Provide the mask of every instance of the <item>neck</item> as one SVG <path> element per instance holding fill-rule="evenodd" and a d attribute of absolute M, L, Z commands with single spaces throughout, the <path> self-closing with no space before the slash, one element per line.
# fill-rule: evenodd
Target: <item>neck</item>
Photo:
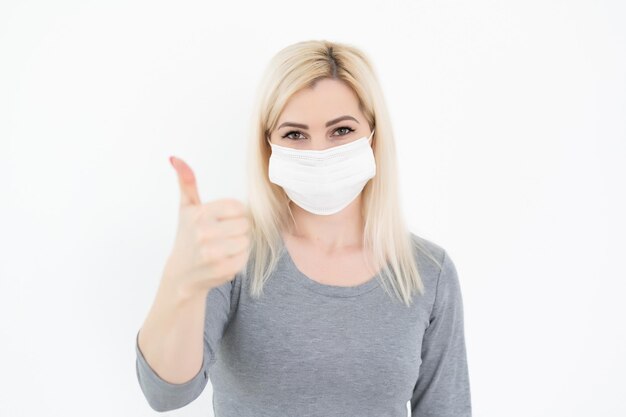
<path fill-rule="evenodd" d="M 361 213 L 362 207 L 362 194 L 358 194 L 360 195 L 345 208 L 335 214 L 329 215 L 319 215 L 308 212 L 292 202 L 289 203 L 295 222 L 295 226 L 287 233 L 295 238 L 303 240 L 325 252 L 330 253 L 347 249 L 357 249 L 362 248 L 363 228 L 363 217 Z"/>

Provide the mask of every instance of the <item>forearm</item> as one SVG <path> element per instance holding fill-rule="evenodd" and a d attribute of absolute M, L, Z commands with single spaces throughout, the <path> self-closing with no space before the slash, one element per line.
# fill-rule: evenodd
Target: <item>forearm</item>
<path fill-rule="evenodd" d="M 138 339 L 139 348 L 150 366 L 163 380 L 175 384 L 180 384 L 191 380 L 200 370 L 203 360 L 203 344 L 206 298 L 204 294 L 183 298 L 166 280 L 162 280 L 150 310 L 139 332 Z"/>

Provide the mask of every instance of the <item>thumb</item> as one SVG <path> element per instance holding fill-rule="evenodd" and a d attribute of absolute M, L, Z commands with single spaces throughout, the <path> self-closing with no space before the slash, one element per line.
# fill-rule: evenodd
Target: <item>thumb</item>
<path fill-rule="evenodd" d="M 181 206 L 192 205 L 200 205 L 200 199 L 197 187 L 195 176 L 191 168 L 181 159 L 171 156 L 170 161 L 177 173 L 179 184 L 181 198 L 180 203 Z"/>

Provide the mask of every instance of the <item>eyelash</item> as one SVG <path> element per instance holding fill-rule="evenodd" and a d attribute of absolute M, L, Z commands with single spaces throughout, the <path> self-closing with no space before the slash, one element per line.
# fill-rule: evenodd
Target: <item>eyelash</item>
<path fill-rule="evenodd" d="M 286 139 L 296 141 L 301 140 L 303 139 L 288 138 L 290 137 L 287 137 L 293 133 L 301 133 L 301 132 L 297 130 L 293 130 L 286 133 L 287 134 L 280 136 L 284 139 Z M 348 129 L 348 132 L 345 134 L 339 136 L 345 136 L 350 133 L 355 131 L 355 130 L 347 126 L 344 126 L 337 128 L 335 131 L 342 129 Z"/>

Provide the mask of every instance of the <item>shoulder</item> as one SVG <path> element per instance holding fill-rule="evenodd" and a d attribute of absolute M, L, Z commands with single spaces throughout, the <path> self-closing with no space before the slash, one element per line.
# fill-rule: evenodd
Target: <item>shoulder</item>
<path fill-rule="evenodd" d="M 458 286 L 458 277 L 456 267 L 449 253 L 441 244 L 425 238 L 417 234 L 410 232 L 411 239 L 413 243 L 413 248 L 419 272 L 427 292 L 437 293 L 437 289 L 445 288 L 452 289 Z"/>
<path fill-rule="evenodd" d="M 436 242 L 425 238 L 413 232 L 410 232 L 411 241 L 413 246 L 413 252 L 421 273 L 429 276 L 433 275 L 437 277 L 443 268 L 445 260 L 448 255 L 444 247 Z"/>

